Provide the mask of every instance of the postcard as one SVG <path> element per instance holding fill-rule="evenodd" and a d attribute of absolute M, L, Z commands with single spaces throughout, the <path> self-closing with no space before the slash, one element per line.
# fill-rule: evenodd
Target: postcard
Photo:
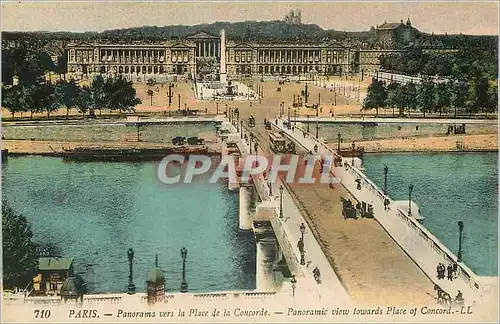
<path fill-rule="evenodd" d="M 2 6 L 2 149 L 2 321 L 47 323 L 182 322 L 214 323 L 259 322 L 498 322 L 498 2 L 171 2 L 3 1 Z"/>

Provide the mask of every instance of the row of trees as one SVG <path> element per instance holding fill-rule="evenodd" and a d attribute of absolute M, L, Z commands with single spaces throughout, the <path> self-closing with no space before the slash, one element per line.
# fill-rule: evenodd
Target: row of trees
<path fill-rule="evenodd" d="M 2 106 L 8 109 L 14 119 L 16 113 L 30 113 L 32 119 L 34 113 L 47 113 L 47 117 L 50 118 L 50 114 L 62 108 L 66 108 L 66 117 L 68 117 L 71 108 L 77 108 L 83 117 L 87 113 L 93 118 L 95 110 L 110 109 L 122 112 L 134 111 L 136 105 L 140 104 L 141 100 L 136 97 L 136 91 L 132 86 L 132 82 L 128 81 L 122 77 L 110 78 L 105 79 L 101 76 L 97 76 L 91 83 L 90 86 L 81 86 L 73 80 L 68 81 L 61 80 L 54 84 L 46 82 L 31 84 L 19 84 L 9 87 L 3 87 Z"/>
<path fill-rule="evenodd" d="M 496 112 L 498 109 L 498 95 L 497 82 L 491 82 L 485 77 L 471 80 L 470 82 L 454 81 L 436 83 L 429 79 L 425 79 L 419 84 L 412 83 L 402 84 L 394 82 L 387 84 L 384 81 L 373 79 L 367 90 L 367 95 L 363 103 L 363 109 L 376 109 L 378 114 L 378 108 L 393 108 L 393 115 L 397 109 L 402 116 L 405 111 L 419 110 L 423 113 L 425 118 L 426 113 L 446 113 L 452 109 L 457 116 L 457 110 L 466 112 L 470 115 L 481 112 L 488 113 Z"/>
<path fill-rule="evenodd" d="M 493 52 L 483 51 L 476 49 L 463 49 L 455 53 L 425 53 L 419 50 L 399 53 L 395 53 L 381 56 L 380 60 L 381 68 L 385 70 L 395 71 L 401 73 L 409 75 L 414 75 L 421 74 L 426 75 L 451 77 L 458 80 L 467 80 L 478 77 L 480 75 L 484 76 L 491 80 L 496 79 L 498 70 L 498 60 L 497 55 Z"/>

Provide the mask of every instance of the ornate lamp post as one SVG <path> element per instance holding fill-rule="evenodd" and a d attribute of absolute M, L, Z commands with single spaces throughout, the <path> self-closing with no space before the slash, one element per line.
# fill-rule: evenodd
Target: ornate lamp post
<path fill-rule="evenodd" d="M 256 140 L 254 143 L 255 156 L 257 157 L 258 153 L 258 143 Z"/>
<path fill-rule="evenodd" d="M 296 126 L 297 120 L 297 111 L 298 110 L 294 109 L 294 128 Z"/>
<path fill-rule="evenodd" d="M 388 168 L 385 164 L 384 169 L 384 195 L 387 195 L 387 178 L 388 172 Z"/>
<path fill-rule="evenodd" d="M 249 140 L 249 153 L 251 156 L 252 152 L 252 145 L 253 135 L 254 134 L 250 133 Z"/>
<path fill-rule="evenodd" d="M 316 139 L 319 139 L 319 118 L 316 118 L 316 132 L 315 136 L 316 134 Z"/>
<path fill-rule="evenodd" d="M 134 255 L 134 252 L 132 248 L 129 248 L 127 252 L 128 259 L 129 263 L 129 280 L 127 288 L 128 290 L 128 294 L 135 294 L 135 286 L 133 282 L 133 276 L 132 263 Z"/>
<path fill-rule="evenodd" d="M 300 265 L 305 265 L 305 257 L 304 242 L 304 238 L 305 226 L 302 222 L 299 228 L 300 228 L 301 236 L 301 240 L 299 244 L 299 248 L 301 255 Z"/>
<path fill-rule="evenodd" d="M 291 109 L 292 108 L 288 107 L 288 129 L 292 128 L 291 127 L 290 113 Z"/>
<path fill-rule="evenodd" d="M 410 217 L 412 216 L 411 207 L 411 198 L 412 192 L 414 188 L 413 184 L 412 186 L 411 184 L 409 187 L 409 207 L 408 216 Z"/>
<path fill-rule="evenodd" d="M 307 115 L 307 133 L 310 133 L 310 128 L 309 121 L 310 115 Z"/>
<path fill-rule="evenodd" d="M 185 292 L 184 293 L 188 291 L 188 285 L 185 278 L 185 267 L 187 254 L 187 250 L 184 246 L 181 250 L 181 256 L 183 260 L 183 266 L 182 277 L 181 288 L 181 292 Z"/>
<path fill-rule="evenodd" d="M 352 149 L 352 163 L 351 163 L 354 168 L 354 164 L 355 148 L 355 144 L 353 141 L 351 145 Z"/>
<path fill-rule="evenodd" d="M 341 134 L 339 131 L 338 136 L 338 146 L 337 151 L 340 155 L 341 145 Z"/>
<path fill-rule="evenodd" d="M 216 115 L 220 114 L 219 113 L 219 106 L 217 101 L 216 103 Z"/>
<path fill-rule="evenodd" d="M 279 189 L 280 193 L 280 211 L 279 216 L 282 220 L 283 216 L 283 189 L 284 191 L 282 184 Z"/>
<path fill-rule="evenodd" d="M 290 283 L 291 281 L 292 293 L 293 298 L 295 294 L 295 292 L 297 281 L 295 277 L 295 275 L 293 275 L 291 280 Z"/>
<path fill-rule="evenodd" d="M 244 121 L 240 120 L 240 138 L 243 139 L 243 122 Z"/>
<path fill-rule="evenodd" d="M 464 227 L 463 223 L 462 221 L 458 221 L 459 233 L 459 249 L 457 255 L 457 262 L 461 262 L 462 258 L 462 235 Z"/>
<path fill-rule="evenodd" d="M 273 196 L 272 191 L 272 185 L 271 174 L 272 170 L 270 167 L 268 174 L 269 190 L 269 195 L 272 197 Z"/>

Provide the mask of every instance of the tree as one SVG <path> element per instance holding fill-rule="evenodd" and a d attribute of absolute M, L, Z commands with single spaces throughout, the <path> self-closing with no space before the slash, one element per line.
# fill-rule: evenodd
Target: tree
<path fill-rule="evenodd" d="M 75 102 L 75 104 L 78 109 L 82 114 L 82 118 L 84 118 L 88 110 L 89 112 L 89 108 L 92 104 L 92 100 L 91 91 L 89 87 L 88 86 L 84 86 L 78 89 L 78 96 Z"/>
<path fill-rule="evenodd" d="M 135 106 L 143 102 L 138 98 L 136 96 L 136 90 L 132 87 L 132 82 L 128 81 L 121 76 L 115 78 L 109 78 L 106 80 L 105 89 L 106 95 L 109 99 L 107 103 L 107 108 L 114 110 L 119 110 L 120 112 L 127 111 L 135 111 Z"/>
<path fill-rule="evenodd" d="M 435 85 L 433 81 L 429 79 L 423 79 L 417 88 L 417 100 L 425 119 L 426 112 L 430 112 L 434 111 L 435 107 L 434 93 Z"/>
<path fill-rule="evenodd" d="M 50 118 L 50 113 L 58 110 L 59 106 L 58 102 L 56 98 L 54 87 L 49 83 L 43 83 L 35 86 L 35 90 L 33 94 L 33 97 L 35 105 L 35 111 L 40 112 L 47 111 L 47 118 Z"/>
<path fill-rule="evenodd" d="M 66 120 L 69 116 L 69 111 L 71 107 L 75 107 L 78 95 L 78 90 L 79 92 L 78 86 L 74 80 L 70 80 L 69 82 L 65 80 L 59 80 L 55 86 L 55 94 L 58 105 L 62 106 L 66 108 Z"/>
<path fill-rule="evenodd" d="M 386 102 L 387 106 L 393 108 L 393 117 L 395 117 L 395 109 L 398 108 L 402 108 L 401 103 L 402 101 L 400 95 L 401 97 L 401 86 L 400 84 L 396 82 L 391 82 L 387 87 L 387 98 Z"/>
<path fill-rule="evenodd" d="M 2 90 L 2 107 L 4 107 L 11 112 L 12 116 L 12 119 L 14 119 L 15 113 L 20 111 L 21 107 L 21 94 L 22 88 L 18 85 L 10 87 L 3 87 Z"/>
<path fill-rule="evenodd" d="M 149 97 L 150 95 L 150 106 L 152 106 L 152 99 L 154 95 L 154 91 L 152 89 L 148 89 L 147 94 Z"/>
<path fill-rule="evenodd" d="M 6 287 L 11 288 L 16 287 L 23 288 L 30 283 L 37 270 L 37 264 L 38 260 L 37 251 L 37 245 L 32 241 L 33 235 L 29 224 L 24 216 L 17 213 L 9 207 L 6 201 L 2 201 L 2 215 L 3 267 L 3 283 Z"/>
<path fill-rule="evenodd" d="M 454 115 L 456 118 L 457 114 L 457 109 L 459 108 L 461 109 L 465 107 L 466 102 L 468 93 L 468 89 L 469 87 L 467 83 L 462 81 L 453 81 L 453 82 L 449 84 L 451 95 L 450 99 L 450 104 L 453 106 L 454 110 Z"/>
<path fill-rule="evenodd" d="M 435 107 L 439 110 L 440 118 L 442 114 L 442 113 L 445 108 L 450 106 L 451 98 L 450 88 L 448 84 L 444 82 L 441 82 L 437 84 L 435 94 Z"/>
<path fill-rule="evenodd" d="M 498 111 L 498 86 L 497 82 L 492 82 L 489 87 L 488 89 L 488 93 L 487 95 L 488 99 L 486 103 L 485 111 L 486 117 L 488 113 L 492 113 Z"/>
<path fill-rule="evenodd" d="M 378 117 L 378 109 L 386 106 L 386 101 L 387 93 L 383 81 L 375 79 L 373 79 L 371 84 L 368 87 L 366 96 L 363 103 L 363 109 L 367 109 L 365 110 L 376 108 L 376 114 Z"/>
<path fill-rule="evenodd" d="M 412 82 L 411 82 L 405 85 L 405 99 L 406 105 L 408 108 L 408 112 L 410 116 L 410 114 L 411 110 L 415 110 L 417 108 L 418 104 L 417 89 L 416 85 Z"/>
<path fill-rule="evenodd" d="M 93 100 L 94 100 L 94 107 L 98 109 L 99 110 L 99 114 L 102 115 L 102 108 L 106 107 L 108 100 L 107 95 L 105 91 L 105 83 L 104 79 L 101 75 L 97 75 L 92 82 L 91 87 L 90 87 Z"/>

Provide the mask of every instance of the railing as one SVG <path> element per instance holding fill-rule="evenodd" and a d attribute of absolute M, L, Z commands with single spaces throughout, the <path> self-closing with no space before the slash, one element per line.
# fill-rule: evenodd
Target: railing
<path fill-rule="evenodd" d="M 432 247 L 434 251 L 440 255 L 447 262 L 451 264 L 457 264 L 460 275 L 473 289 L 479 290 L 480 286 L 476 276 L 471 269 L 464 264 L 458 262 L 458 258 L 431 233 L 422 225 L 412 217 L 407 215 L 404 211 L 397 207 L 396 215 L 400 217 L 408 226 L 428 244 Z M 354 166 L 347 163 L 345 163 L 347 170 L 368 185 L 371 190 L 379 196 L 382 200 L 386 198 L 392 201 L 387 195 L 384 195 L 383 191 L 379 188 L 363 173 Z M 313 136 L 311 134 L 309 138 L 314 141 L 325 150 L 336 157 L 340 156 L 337 153 Z M 295 139 L 293 135 L 288 135 L 288 131 L 283 132 L 290 137 L 296 142 L 308 151 L 307 147 Z M 294 127 L 302 131 L 304 130 L 296 125 Z"/>

